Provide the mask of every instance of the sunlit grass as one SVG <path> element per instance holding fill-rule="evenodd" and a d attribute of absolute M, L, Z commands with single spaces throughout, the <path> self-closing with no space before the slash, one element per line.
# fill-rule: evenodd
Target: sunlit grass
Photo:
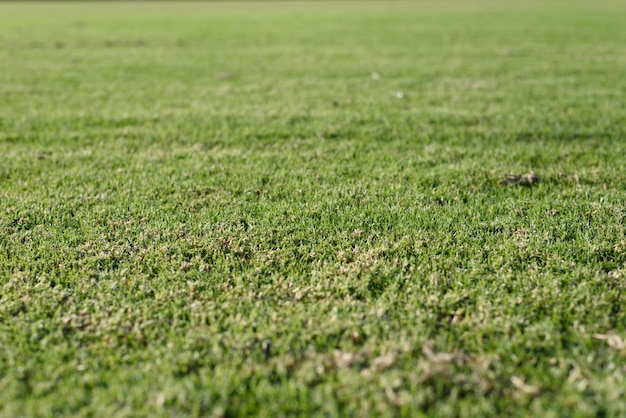
<path fill-rule="evenodd" d="M 626 414 L 626 317 L 623 307 L 626 254 L 625 164 L 626 8 L 620 2 L 526 3 L 507 7 L 488 1 L 467 2 L 161 3 L 0 4 L 0 405 L 0 416 L 183 416 L 302 415 L 619 416 Z"/>

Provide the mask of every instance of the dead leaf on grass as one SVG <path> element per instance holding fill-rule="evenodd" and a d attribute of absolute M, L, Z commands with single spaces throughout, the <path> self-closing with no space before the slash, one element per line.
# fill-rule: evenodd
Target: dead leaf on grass
<path fill-rule="evenodd" d="M 356 360 L 356 356 L 352 353 L 347 352 L 343 352 L 340 350 L 334 350 L 333 355 L 333 359 L 334 363 L 337 368 L 346 368 L 351 366 Z"/>
<path fill-rule="evenodd" d="M 525 174 L 511 174 L 507 175 L 504 179 L 500 180 L 499 184 L 514 186 L 523 186 L 528 187 L 533 186 L 540 182 L 540 178 L 535 172 L 530 172 Z"/>
<path fill-rule="evenodd" d="M 391 353 L 383 355 L 382 355 L 376 358 L 372 361 L 372 364 L 376 369 L 381 370 L 387 369 L 391 367 L 394 363 L 395 361 L 395 355 Z"/>
<path fill-rule="evenodd" d="M 526 383 L 520 378 L 516 376 L 512 376 L 510 380 L 513 386 L 517 389 L 525 394 L 533 396 L 537 396 L 540 392 L 540 388 L 535 385 L 530 385 Z"/>
<path fill-rule="evenodd" d="M 614 334 L 595 334 L 594 337 L 595 339 L 606 341 L 608 345 L 612 348 L 619 350 L 626 349 L 626 339 L 623 339 L 619 336 Z"/>
<path fill-rule="evenodd" d="M 422 346 L 422 351 L 425 357 L 431 362 L 437 364 L 447 363 L 451 363 L 457 360 L 462 359 L 462 355 L 455 353 L 451 353 L 441 352 L 437 353 L 433 351 L 432 347 L 426 344 Z"/>

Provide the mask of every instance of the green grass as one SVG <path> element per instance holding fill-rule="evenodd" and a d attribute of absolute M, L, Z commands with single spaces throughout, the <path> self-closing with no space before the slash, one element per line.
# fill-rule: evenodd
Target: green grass
<path fill-rule="evenodd" d="M 501 1 L 450 2 L 190 3 L 0 4 L 0 416 L 272 416 L 291 415 L 358 416 L 626 416 L 626 144 L 626 5 L 622 2 L 535 2 L 506 6 Z M 530 188 L 500 184 L 506 175 L 536 172 L 542 181 Z"/>

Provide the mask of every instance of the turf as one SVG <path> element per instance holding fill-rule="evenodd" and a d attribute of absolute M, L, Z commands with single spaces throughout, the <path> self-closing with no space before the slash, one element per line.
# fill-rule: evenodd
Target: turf
<path fill-rule="evenodd" d="M 622 2 L 528 2 L 516 5 L 486 0 L 459 2 L 181 3 L 2 3 L 0 9 L 0 416 L 8 416 L 368 416 L 626 416 L 626 313 L 623 292 L 626 285 L 626 28 L 626 5 Z"/>

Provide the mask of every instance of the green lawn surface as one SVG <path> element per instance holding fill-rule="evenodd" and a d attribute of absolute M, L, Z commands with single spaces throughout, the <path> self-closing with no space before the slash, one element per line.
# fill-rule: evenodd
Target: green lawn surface
<path fill-rule="evenodd" d="M 626 3 L 619 1 L 455 1 L 376 2 L 72 3 L 0 3 L 0 417 L 385 416 L 455 416 L 626 417 Z M 540 182 L 516 181 L 534 171 Z"/>

